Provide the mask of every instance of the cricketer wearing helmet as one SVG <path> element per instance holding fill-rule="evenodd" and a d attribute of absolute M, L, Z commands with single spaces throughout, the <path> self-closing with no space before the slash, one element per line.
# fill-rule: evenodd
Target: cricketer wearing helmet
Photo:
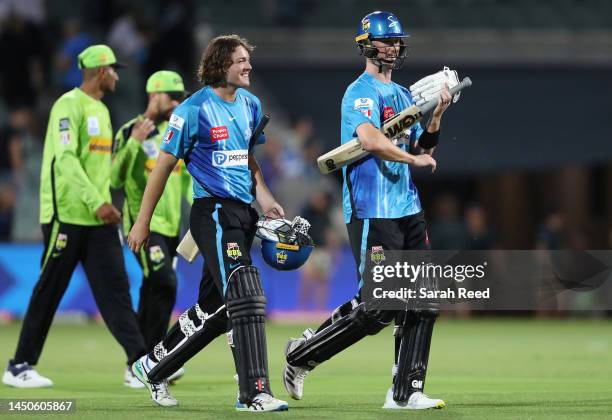
<path fill-rule="evenodd" d="M 143 279 L 140 291 L 138 314 L 139 324 L 149 350 L 165 336 L 176 299 L 176 276 L 173 265 L 179 236 L 182 196 L 192 201 L 191 188 L 191 179 L 181 159 L 173 169 L 163 194 L 151 219 L 151 236 L 146 246 L 136 257 L 143 271 Z M 185 89 L 181 76 L 175 72 L 162 70 L 151 75 L 147 82 L 148 103 L 145 112 L 125 123 L 116 133 L 113 151 L 113 162 L 111 172 L 111 187 L 123 189 L 125 193 L 124 210 L 124 232 L 129 232 L 134 221 L 138 215 L 148 176 L 154 167 L 160 152 L 160 147 L 172 112 L 185 97 Z"/>
<path fill-rule="evenodd" d="M 377 249 L 392 250 L 429 249 L 426 225 L 418 194 L 411 175 L 410 167 L 424 167 L 435 171 L 436 161 L 430 156 L 438 142 L 441 116 L 450 103 L 451 97 L 445 87 L 440 94 L 440 101 L 424 131 L 418 123 L 405 133 L 410 143 L 396 146 L 379 131 L 383 121 L 413 104 L 410 91 L 391 81 L 392 71 L 400 67 L 406 55 L 406 34 L 396 16 L 391 13 L 377 11 L 365 16 L 360 23 L 355 41 L 366 60 L 365 71 L 346 89 L 341 106 L 341 139 L 343 144 L 356 136 L 370 155 L 343 168 L 343 204 L 345 221 L 358 272 L 359 290 L 362 286 L 367 253 Z M 414 409 L 441 408 L 444 404 L 443 400 L 431 399 L 422 393 L 433 326 L 437 313 L 434 309 L 415 312 L 374 310 L 365 306 L 358 291 L 356 297 L 337 308 L 331 317 L 315 331 L 305 330 L 303 338 L 289 340 L 286 349 L 287 363 L 284 374 L 284 385 L 294 399 L 302 398 L 304 377 L 313 368 L 368 335 L 375 334 L 396 319 L 396 356 L 393 385 L 387 394 L 384 408 Z"/>
<path fill-rule="evenodd" d="M 199 71 L 200 80 L 205 86 L 178 106 L 170 118 L 156 166 L 149 177 L 138 217 L 128 237 L 130 248 L 137 253 L 148 237 L 153 212 L 169 176 L 179 159 L 184 159 L 192 177 L 194 198 L 190 218 L 191 233 L 205 261 L 198 302 L 183 314 L 161 342 L 148 354 L 132 365 L 134 372 L 148 387 L 155 402 L 166 406 L 178 404 L 168 392 L 165 378 L 220 334 L 227 331 L 229 318 L 231 344 L 238 376 L 240 393 L 236 409 L 248 411 L 279 411 L 288 409 L 287 403 L 272 396 L 269 380 L 265 334 L 265 298 L 258 269 L 252 265 L 250 251 L 255 234 L 258 214 L 250 205 L 256 199 L 265 214 L 283 218 L 284 212 L 267 188 L 258 164 L 251 152 L 252 133 L 263 117 L 260 100 L 243 88 L 250 86 L 250 57 L 253 47 L 245 40 L 235 35 L 214 37 L 205 49 Z M 263 143 L 265 136 L 261 135 L 252 142 Z"/>

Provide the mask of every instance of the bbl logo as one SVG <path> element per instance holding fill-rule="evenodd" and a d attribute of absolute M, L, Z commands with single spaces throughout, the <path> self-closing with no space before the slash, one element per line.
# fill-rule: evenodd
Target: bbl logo
<path fill-rule="evenodd" d="M 362 29 L 364 32 L 368 32 L 370 28 L 370 19 L 368 18 L 366 18 L 362 20 Z"/>
<path fill-rule="evenodd" d="M 227 243 L 227 250 L 226 252 L 228 257 L 237 260 L 240 256 L 241 258 L 242 254 L 237 243 Z"/>
<path fill-rule="evenodd" d="M 378 265 L 379 264 L 384 261 L 385 261 L 385 257 L 384 253 L 383 248 L 382 246 L 374 246 L 372 247 L 371 256 L 371 261 Z"/>
<path fill-rule="evenodd" d="M 67 241 L 68 239 L 67 234 L 63 233 L 59 233 L 57 237 L 55 247 L 56 251 L 60 251 L 64 250 L 67 246 Z"/>
<path fill-rule="evenodd" d="M 157 263 L 161 262 L 164 258 L 164 254 L 162 249 L 160 246 L 156 245 L 155 246 L 151 246 L 149 249 L 149 258 L 152 262 Z"/>
<path fill-rule="evenodd" d="M 276 253 L 276 259 L 278 264 L 285 264 L 285 263 L 287 260 L 288 256 L 286 252 L 285 251 L 281 251 Z"/>

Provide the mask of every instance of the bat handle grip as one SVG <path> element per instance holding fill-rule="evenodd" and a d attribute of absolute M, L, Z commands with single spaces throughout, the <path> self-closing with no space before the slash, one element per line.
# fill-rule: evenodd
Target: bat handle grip
<path fill-rule="evenodd" d="M 451 96 L 452 96 L 464 89 L 464 88 L 469 87 L 473 84 L 469 77 L 465 77 L 460 83 L 448 90 Z M 437 98 L 427 102 L 420 107 L 422 114 L 425 114 L 433 110 L 438 104 L 439 98 Z"/>

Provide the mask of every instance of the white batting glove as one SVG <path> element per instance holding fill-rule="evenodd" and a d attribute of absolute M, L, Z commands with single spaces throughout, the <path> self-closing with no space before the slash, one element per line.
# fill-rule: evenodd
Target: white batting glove
<path fill-rule="evenodd" d="M 413 100 L 418 107 L 429 101 L 438 98 L 445 85 L 450 89 L 459 83 L 459 78 L 456 70 L 452 70 L 445 66 L 442 70 L 434 74 L 424 77 L 409 87 Z M 460 97 L 460 92 L 453 95 L 453 103 L 457 102 Z"/>

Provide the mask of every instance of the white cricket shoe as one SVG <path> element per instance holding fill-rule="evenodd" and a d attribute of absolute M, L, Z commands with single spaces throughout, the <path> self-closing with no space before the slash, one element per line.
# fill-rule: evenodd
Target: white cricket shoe
<path fill-rule="evenodd" d="M 285 401 L 277 399 L 266 393 L 260 393 L 255 396 L 250 404 L 244 404 L 236 405 L 236 410 L 239 411 L 267 412 L 280 411 L 288 411 L 288 403 Z"/>
<path fill-rule="evenodd" d="M 153 382 L 149 381 L 147 373 L 151 370 L 153 363 L 146 354 L 132 364 L 132 370 L 134 374 L 146 387 L 149 390 L 152 400 L 157 404 L 164 407 L 178 406 L 178 401 L 170 394 L 167 380 L 160 382 Z"/>
<path fill-rule="evenodd" d="M 283 383 L 290 397 L 296 400 L 302 399 L 304 382 L 305 378 L 311 369 L 303 367 L 299 367 L 293 366 L 287 363 L 283 371 Z M 315 334 L 311 329 L 306 329 L 303 334 L 304 338 L 291 338 L 286 344 L 284 353 L 285 357 L 309 337 Z"/>
<path fill-rule="evenodd" d="M 140 389 L 145 388 L 145 386 L 133 373 L 129 365 L 126 369 L 124 376 L 124 385 L 127 387 L 134 389 Z"/>
<path fill-rule="evenodd" d="M 39 388 L 52 387 L 54 383 L 50 379 L 42 376 L 26 362 L 19 364 L 12 364 L 10 361 L 3 375 L 2 382 L 6 385 L 18 388 Z"/>
<path fill-rule="evenodd" d="M 404 409 L 419 410 L 435 408 L 436 409 L 440 409 L 445 407 L 445 403 L 443 400 L 430 398 L 422 392 L 414 392 L 409 398 L 407 402 L 401 403 L 396 402 L 393 398 L 393 389 L 391 386 L 387 392 L 385 402 L 382 408 L 387 409 Z"/>
<path fill-rule="evenodd" d="M 179 381 L 184 375 L 185 373 L 185 369 L 181 367 L 175 372 L 167 378 L 168 382 L 172 385 L 176 385 L 174 384 Z"/>

